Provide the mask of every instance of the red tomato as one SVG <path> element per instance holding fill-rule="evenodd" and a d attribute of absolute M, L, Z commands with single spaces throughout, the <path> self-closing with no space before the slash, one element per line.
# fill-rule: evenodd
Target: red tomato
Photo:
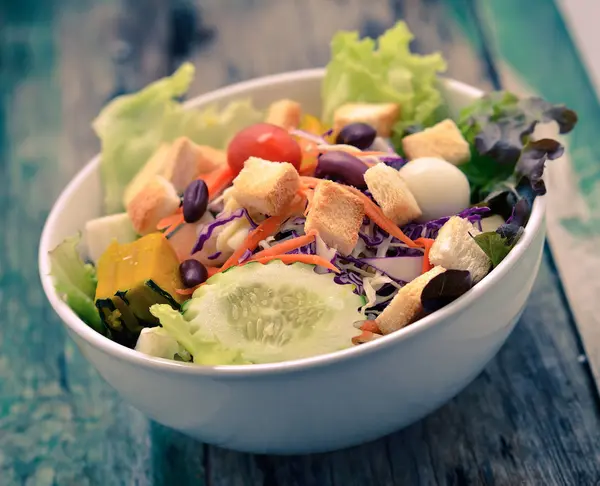
<path fill-rule="evenodd" d="M 243 167 L 246 160 L 252 156 L 275 162 L 290 162 L 296 169 L 300 169 L 302 158 L 302 152 L 299 145 L 286 130 L 278 126 L 266 123 L 258 123 L 242 130 L 233 138 L 229 144 L 227 151 L 228 164 L 235 173 L 239 173 Z"/>

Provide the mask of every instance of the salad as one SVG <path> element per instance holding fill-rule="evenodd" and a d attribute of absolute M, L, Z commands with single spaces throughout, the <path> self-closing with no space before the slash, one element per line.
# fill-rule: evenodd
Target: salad
<path fill-rule="evenodd" d="M 105 215 L 86 223 L 83 233 L 67 239 L 51 252 L 51 270 L 57 291 L 82 320 L 109 339 L 152 356 L 206 365 L 279 362 L 327 353 L 372 341 L 394 332 L 447 305 L 486 277 L 519 242 L 536 196 L 545 194 L 543 172 L 546 161 L 559 157 L 564 149 L 557 140 L 532 137 L 536 124 L 556 122 L 562 134 L 572 131 L 578 119 L 572 110 L 537 98 L 521 99 L 508 92 L 493 92 L 470 104 L 457 119 L 450 118 L 439 89 L 440 75 L 447 67 L 440 54 L 418 55 L 410 52 L 411 33 L 402 21 L 376 39 L 360 39 L 356 32 L 340 32 L 333 38 L 330 58 L 322 84 L 322 113 L 307 113 L 295 99 L 280 99 L 261 111 L 248 98 L 200 110 L 185 110 L 179 101 L 193 80 L 194 66 L 184 63 L 175 73 L 133 94 L 118 97 L 104 108 L 92 125 L 102 142 L 101 166 Z"/>

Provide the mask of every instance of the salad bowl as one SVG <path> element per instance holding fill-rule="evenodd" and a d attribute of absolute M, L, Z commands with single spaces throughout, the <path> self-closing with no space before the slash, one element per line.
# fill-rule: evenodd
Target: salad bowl
<path fill-rule="evenodd" d="M 455 301 L 409 326 L 369 343 L 329 354 L 287 362 L 251 365 L 203 366 L 150 357 L 109 340 L 85 324 L 58 295 L 51 278 L 49 252 L 65 238 L 80 230 L 85 222 L 102 215 L 102 191 L 98 156 L 86 165 L 61 194 L 51 212 L 42 235 L 39 253 L 39 267 L 45 293 L 81 352 L 123 399 L 157 422 L 209 443 L 236 450 L 258 453 L 293 454 L 336 450 L 379 438 L 419 420 L 455 396 L 477 376 L 506 340 L 523 312 L 540 264 L 545 236 L 544 197 L 535 198 L 530 219 L 520 240 L 503 261 L 477 285 Z M 215 103 L 222 104 L 241 98 L 251 98 L 260 109 L 283 97 L 297 99 L 308 112 L 320 112 L 320 91 L 324 70 L 314 69 L 269 76 L 237 84 L 199 97 L 186 104 L 190 108 L 201 108 Z M 484 93 L 455 80 L 441 79 L 440 89 L 452 115 Z"/>

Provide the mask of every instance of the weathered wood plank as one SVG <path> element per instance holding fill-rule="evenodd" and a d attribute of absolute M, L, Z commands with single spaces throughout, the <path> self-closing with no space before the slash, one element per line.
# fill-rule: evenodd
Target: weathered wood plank
<path fill-rule="evenodd" d="M 324 66 L 329 58 L 329 45 L 332 35 L 339 30 L 358 30 L 364 35 L 378 35 L 393 24 L 397 18 L 405 18 L 415 35 L 415 49 L 422 52 L 442 51 L 449 63 L 448 74 L 470 83 L 489 89 L 483 68 L 459 31 L 448 19 L 448 13 L 440 0 L 373 1 L 367 4 L 361 0 L 340 0 L 332 1 L 310 0 L 262 0 L 258 2 L 224 2 L 217 0 L 196 0 L 202 28 L 214 30 L 215 34 L 191 57 L 199 72 L 191 90 L 195 95 L 224 85 L 258 76 L 299 69 Z"/>
<path fill-rule="evenodd" d="M 384 485 L 456 485 L 460 484 L 531 485 L 554 485 L 595 484 L 600 478 L 600 437 L 597 433 L 600 423 L 596 399 L 583 363 L 579 359 L 581 351 L 561 294 L 559 281 L 547 251 L 532 296 L 521 321 L 507 343 L 482 374 L 463 392 L 445 406 L 420 422 L 381 440 L 355 448 L 328 454 L 292 457 L 254 456 L 210 448 L 207 470 L 209 485 L 323 485 L 342 486 L 371 484 Z"/>
<path fill-rule="evenodd" d="M 49 2 L 1 2 L 0 7 L 0 121 L 0 219 L 7 229 L 0 239 L 0 312 L 4 317 L 0 340 L 0 485 L 82 485 L 181 484 L 181 477 L 203 484 L 202 447 L 159 426 L 152 427 L 152 440 L 148 420 L 119 399 L 67 339 L 58 318 L 45 300 L 37 272 L 37 246 L 42 225 L 55 198 L 75 172 L 97 151 L 98 145 L 89 123 L 102 105 L 115 91 L 118 69 L 113 62 L 113 47 L 120 39 L 117 20 L 127 14 L 126 5 L 115 1 L 63 1 Z M 137 69 L 145 75 L 127 74 L 127 81 L 138 87 L 161 74 L 149 60 Z M 154 52 L 164 51 L 154 44 Z"/>

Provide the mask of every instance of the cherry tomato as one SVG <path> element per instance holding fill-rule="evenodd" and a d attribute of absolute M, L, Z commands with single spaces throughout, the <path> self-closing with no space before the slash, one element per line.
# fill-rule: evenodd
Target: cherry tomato
<path fill-rule="evenodd" d="M 227 157 L 229 166 L 237 173 L 242 169 L 246 160 L 252 156 L 275 162 L 290 162 L 296 169 L 300 169 L 302 158 L 302 152 L 299 145 L 286 130 L 278 126 L 266 123 L 258 123 L 242 130 L 236 134 L 229 144 L 227 151 Z"/>

